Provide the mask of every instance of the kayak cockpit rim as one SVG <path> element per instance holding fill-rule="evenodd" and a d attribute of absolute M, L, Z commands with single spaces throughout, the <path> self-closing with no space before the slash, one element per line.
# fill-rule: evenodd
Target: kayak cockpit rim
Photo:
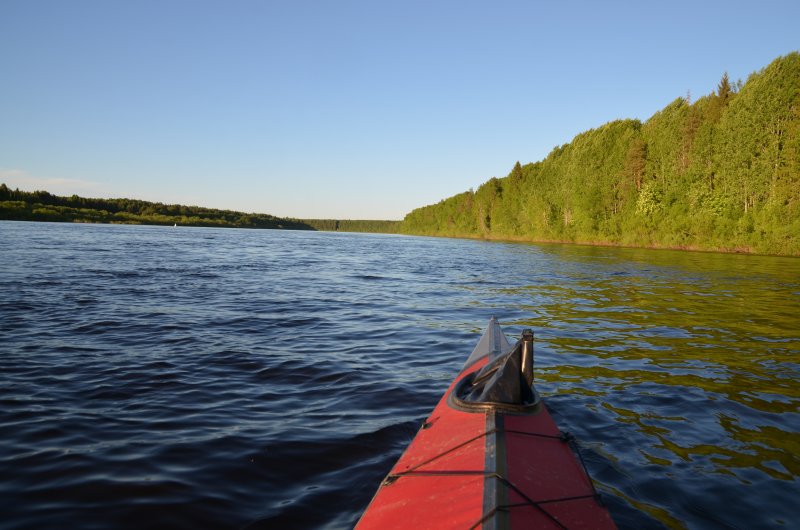
<path fill-rule="evenodd" d="M 537 414 L 541 409 L 541 398 L 533 386 L 533 332 L 529 329 L 523 330 L 521 338 L 512 345 L 502 330 L 497 319 L 493 316 L 462 371 L 463 376 L 458 380 L 447 398 L 448 405 L 452 408 L 466 412 L 481 412 L 494 411 L 513 414 Z M 483 361 L 483 365 L 473 370 L 471 367 Z"/>
<path fill-rule="evenodd" d="M 463 395 L 466 388 L 472 384 L 474 372 L 461 379 L 454 388 L 448 397 L 447 402 L 450 407 L 465 412 L 487 412 L 492 411 L 501 412 L 505 414 L 523 414 L 527 415 L 536 414 L 540 412 L 542 408 L 542 402 L 541 397 L 537 390 L 533 386 L 531 389 L 533 396 L 532 401 L 521 404 L 513 404 L 498 402 L 473 402 L 462 399 L 458 396 Z"/>

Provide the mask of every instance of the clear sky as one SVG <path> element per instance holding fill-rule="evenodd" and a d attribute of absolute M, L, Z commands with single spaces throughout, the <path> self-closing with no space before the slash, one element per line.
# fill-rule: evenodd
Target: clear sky
<path fill-rule="evenodd" d="M 0 0 L 0 181 L 12 187 L 94 197 L 125 197 L 308 218 L 400 219 L 408 211 L 477 186 L 493 176 L 506 176 L 516 161 L 533 163 L 581 132 L 618 118 L 646 119 L 679 96 L 699 97 L 713 91 L 725 70 L 734 81 L 766 66 L 775 58 L 800 49 L 800 0 L 625 2 L 448 1 L 164 0 Z"/>

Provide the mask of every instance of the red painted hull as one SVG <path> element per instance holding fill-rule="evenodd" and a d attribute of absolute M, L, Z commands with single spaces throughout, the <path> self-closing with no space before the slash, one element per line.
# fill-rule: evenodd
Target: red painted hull
<path fill-rule="evenodd" d="M 524 413 L 508 413 L 495 410 L 467 411 L 456 409 L 448 399 L 459 381 L 487 364 L 490 356 L 484 356 L 463 370 L 452 383 L 421 429 L 382 484 L 356 527 L 360 530 L 395 528 L 429 529 L 434 528 L 542 528 L 616 528 L 608 511 L 601 505 L 590 480 L 580 462 L 556 426 L 543 403 Z"/>

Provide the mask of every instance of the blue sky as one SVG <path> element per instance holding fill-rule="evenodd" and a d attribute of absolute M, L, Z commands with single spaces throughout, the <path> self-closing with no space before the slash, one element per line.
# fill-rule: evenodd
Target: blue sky
<path fill-rule="evenodd" d="M 646 119 L 677 97 L 711 93 L 725 70 L 734 81 L 762 68 L 779 56 L 800 49 L 800 1 L 702 2 L 315 1 L 87 1 L 3 0 L 0 4 L 0 181 L 21 189 L 99 197 L 126 197 L 305 218 L 401 219 L 408 211 L 479 185 L 493 176 L 505 176 L 516 161 L 535 162 L 579 133 L 620 117 Z"/>

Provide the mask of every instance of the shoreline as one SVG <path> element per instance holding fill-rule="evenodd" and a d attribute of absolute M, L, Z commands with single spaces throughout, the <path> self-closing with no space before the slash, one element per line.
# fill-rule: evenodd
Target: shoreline
<path fill-rule="evenodd" d="M 772 257 L 795 258 L 800 258 L 800 254 L 757 253 L 749 248 L 708 248 L 690 245 L 660 245 L 656 244 L 644 245 L 627 244 L 610 241 L 583 241 L 540 239 L 506 236 L 497 237 L 482 235 L 451 235 L 416 233 L 393 231 L 352 230 L 353 226 L 349 226 L 350 230 L 316 228 L 312 226 L 300 228 L 281 226 L 272 227 L 250 226 L 238 226 L 227 224 L 213 224 L 176 223 L 179 219 L 173 221 L 148 223 L 144 222 L 115 220 L 106 222 L 90 219 L 57 220 L 51 219 L 24 219 L 2 218 L 1 221 L 42 222 L 51 222 L 71 224 L 94 224 L 156 226 L 172 226 L 175 222 L 177 226 L 190 227 L 221 228 L 230 228 L 301 231 L 371 233 L 452 239 L 459 239 L 492 242 L 567 245 L 650 250 L 666 250 L 699 253 L 734 254 L 738 255 Z M 368 220 L 345 220 L 350 223 L 373 222 Z M 387 223 L 402 223 L 402 221 L 388 221 Z M 305 223 L 318 220 L 300 220 Z"/>
<path fill-rule="evenodd" d="M 423 237 L 462 239 L 491 242 L 526 243 L 537 244 L 571 245 L 633 249 L 683 251 L 683 252 L 702 253 L 731 254 L 747 256 L 777 257 L 786 258 L 800 258 L 800 254 L 790 254 L 762 253 L 743 248 L 707 248 L 688 245 L 680 246 L 660 245 L 656 244 L 644 245 L 627 244 L 608 241 L 583 241 L 536 239 L 521 237 L 499 237 L 471 235 L 441 235 L 414 233 L 400 232 L 399 234 Z"/>

